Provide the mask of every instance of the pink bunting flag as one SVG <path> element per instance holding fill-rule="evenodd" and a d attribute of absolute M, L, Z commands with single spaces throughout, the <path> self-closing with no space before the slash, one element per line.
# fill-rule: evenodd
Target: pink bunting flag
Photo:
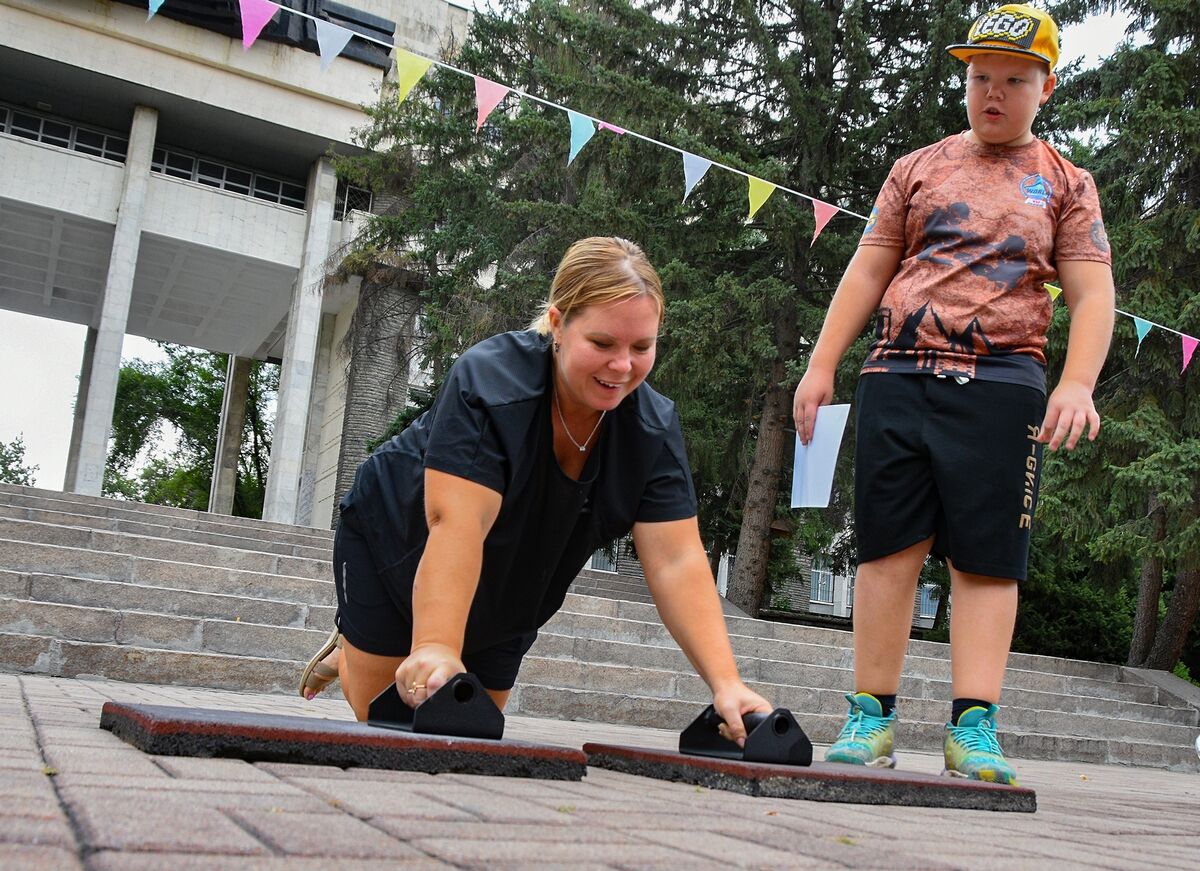
<path fill-rule="evenodd" d="M 627 131 L 622 128 L 604 121 L 598 121 L 597 126 L 599 130 L 608 130 L 618 135 L 624 135 Z"/>
<path fill-rule="evenodd" d="M 266 24 L 275 16 L 280 7 L 268 0 L 239 0 L 243 33 L 243 43 L 244 49 L 248 49 L 258 38 Z"/>
<path fill-rule="evenodd" d="M 1200 341 L 1196 338 L 1188 335 L 1182 335 L 1183 363 L 1181 373 L 1186 370 L 1196 349 L 1197 345 Z"/>
<path fill-rule="evenodd" d="M 816 224 L 810 247 L 814 244 L 820 234 L 831 218 L 841 210 L 838 207 L 813 198 L 812 203 Z"/>
<path fill-rule="evenodd" d="M 478 112 L 476 130 L 477 133 L 488 116 L 511 90 L 507 86 L 473 75 L 475 86 Z"/>

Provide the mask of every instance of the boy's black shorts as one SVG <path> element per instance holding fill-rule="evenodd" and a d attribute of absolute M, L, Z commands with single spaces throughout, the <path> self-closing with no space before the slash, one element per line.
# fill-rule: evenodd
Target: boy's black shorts
<path fill-rule="evenodd" d="M 856 398 L 855 526 L 859 563 L 880 559 L 934 536 L 933 552 L 964 572 L 1021 580 L 1026 578 L 1030 534 L 1039 485 L 1042 445 L 1035 440 L 1045 412 L 1046 397 L 1034 387 L 973 379 L 960 384 L 953 378 L 928 375 L 876 373 L 861 375 Z"/>
<path fill-rule="evenodd" d="M 353 509 L 343 511 L 334 537 L 333 562 L 338 605 L 337 622 L 339 630 L 353 646 L 368 653 L 391 657 L 406 657 L 410 651 L 412 634 L 411 602 L 396 602 L 396 593 L 381 575 L 367 538 L 357 526 Z M 498 691 L 509 690 L 513 687 L 522 659 L 538 637 L 535 631 L 485 649 L 464 653 L 462 659 L 466 669 L 477 677 L 485 688 Z"/>

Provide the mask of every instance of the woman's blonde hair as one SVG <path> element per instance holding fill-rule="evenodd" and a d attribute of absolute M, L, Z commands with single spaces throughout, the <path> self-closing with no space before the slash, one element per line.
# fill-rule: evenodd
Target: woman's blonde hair
<path fill-rule="evenodd" d="M 618 237 L 591 237 L 576 241 L 569 247 L 555 274 L 549 296 L 529 328 L 544 336 L 551 332 L 549 310 L 553 305 L 561 311 L 564 324 L 578 310 L 588 306 L 610 303 L 648 294 L 657 302 L 660 324 L 665 310 L 665 301 L 659 277 L 641 249 L 634 243 Z"/>

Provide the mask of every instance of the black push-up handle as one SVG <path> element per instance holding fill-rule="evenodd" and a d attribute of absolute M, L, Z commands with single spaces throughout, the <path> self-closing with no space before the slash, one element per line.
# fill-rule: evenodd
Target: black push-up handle
<path fill-rule="evenodd" d="M 367 725 L 417 733 L 481 739 L 498 740 L 503 737 L 505 717 L 475 676 L 466 672 L 456 675 L 414 709 L 404 702 L 394 682 L 369 704 Z"/>
<path fill-rule="evenodd" d="M 779 707 L 769 714 L 749 713 L 742 717 L 748 735 L 743 748 L 721 736 L 718 729 L 725 722 L 710 704 L 680 735 L 679 753 L 752 762 L 808 766 L 812 764 L 813 750 L 811 742 L 790 711 Z"/>

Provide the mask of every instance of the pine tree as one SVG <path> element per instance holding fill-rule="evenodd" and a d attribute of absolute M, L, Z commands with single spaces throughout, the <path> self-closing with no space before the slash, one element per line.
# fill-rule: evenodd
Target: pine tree
<path fill-rule="evenodd" d="M 1118 318 L 1113 347 L 1095 396 L 1104 426 L 1099 439 L 1070 455 L 1049 458 L 1039 519 L 1062 551 L 1074 550 L 1091 563 L 1093 573 L 1111 589 L 1127 583 L 1136 593 L 1137 606 L 1128 664 L 1170 670 L 1179 658 L 1200 610 L 1200 373 L 1195 362 L 1183 373 L 1181 337 L 1154 329 L 1139 346 L 1131 319 Z M 1118 308 L 1194 336 L 1200 335 L 1200 101 L 1199 6 L 1182 0 L 1129 0 L 1121 3 L 1088 4 L 1094 8 L 1115 6 L 1134 14 L 1133 28 L 1145 38 L 1124 44 L 1097 69 L 1075 76 L 1056 98 L 1061 125 L 1094 132 L 1077 150 L 1079 163 L 1091 169 L 1098 183 L 1113 252 Z M 1066 326 L 1059 313 L 1051 337 L 1060 361 Z"/>

